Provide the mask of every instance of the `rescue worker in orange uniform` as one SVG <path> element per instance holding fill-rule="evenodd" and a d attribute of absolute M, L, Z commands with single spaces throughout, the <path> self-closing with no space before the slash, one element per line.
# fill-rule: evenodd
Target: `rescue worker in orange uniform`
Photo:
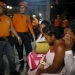
<path fill-rule="evenodd" d="M 35 35 L 35 39 L 37 39 L 37 34 L 38 36 L 37 32 L 38 34 L 38 28 L 39 22 L 36 16 L 37 15 L 32 15 L 33 19 L 32 21 L 32 25 Z"/>
<path fill-rule="evenodd" d="M 36 15 L 31 16 L 33 17 L 33 19 L 32 23 L 33 29 L 36 29 L 37 28 L 39 23 L 37 17 L 36 19 Z"/>
<path fill-rule="evenodd" d="M 68 18 L 67 20 L 66 16 L 64 16 L 63 24 L 62 27 L 65 28 L 68 23 Z"/>
<path fill-rule="evenodd" d="M 3 57 L 3 53 L 4 51 L 8 59 L 10 71 L 10 75 L 20 75 L 20 73 L 16 71 L 16 67 L 14 55 L 14 50 L 10 43 L 9 38 L 10 34 L 10 30 L 13 34 L 14 32 L 14 34 L 18 40 L 19 44 L 22 44 L 22 42 L 20 38 L 16 32 L 13 26 L 12 22 L 10 18 L 4 14 L 4 13 L 6 6 L 4 2 L 0 1 L 0 75 L 4 75 L 4 68 Z"/>
<path fill-rule="evenodd" d="M 32 23 L 33 28 L 35 35 L 35 39 L 37 39 L 37 37 L 38 27 L 39 23 L 37 18 L 36 15 L 32 15 L 33 18 Z"/>
<path fill-rule="evenodd" d="M 23 2 L 21 2 L 19 3 L 19 10 L 20 10 L 20 12 L 16 14 L 14 14 L 14 16 L 13 16 L 13 25 L 14 25 L 15 29 L 22 40 L 22 45 L 19 45 L 18 43 L 16 48 L 17 48 L 18 54 L 19 56 L 20 67 L 19 67 L 19 71 L 22 71 L 24 67 L 24 59 L 23 59 L 23 43 L 25 47 L 26 55 L 27 56 L 32 51 L 31 39 L 30 36 L 28 32 L 30 31 L 31 34 L 31 33 L 35 41 L 35 36 L 34 36 L 34 32 L 32 27 L 31 22 L 29 15 L 26 14 L 25 12 L 26 12 L 26 9 L 27 9 L 28 5 L 26 2 L 23 1 Z M 30 30 L 28 31 L 28 30 Z"/>
<path fill-rule="evenodd" d="M 54 25 L 57 26 L 61 26 L 61 23 L 59 15 L 57 15 L 57 17 L 54 22 Z"/>

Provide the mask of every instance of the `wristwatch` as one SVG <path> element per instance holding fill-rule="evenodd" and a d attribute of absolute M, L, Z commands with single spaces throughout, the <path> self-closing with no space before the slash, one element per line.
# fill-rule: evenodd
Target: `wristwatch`
<path fill-rule="evenodd" d="M 44 65 L 47 63 L 44 61 L 42 61 L 41 64 Z"/>

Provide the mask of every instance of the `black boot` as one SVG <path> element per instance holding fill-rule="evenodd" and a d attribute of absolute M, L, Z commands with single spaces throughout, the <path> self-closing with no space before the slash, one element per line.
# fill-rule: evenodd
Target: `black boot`
<path fill-rule="evenodd" d="M 27 62 L 26 63 L 26 75 L 28 75 L 29 66 Z"/>
<path fill-rule="evenodd" d="M 24 68 L 24 60 L 20 61 L 19 73 L 20 72 L 22 72 Z"/>
<path fill-rule="evenodd" d="M 20 65 L 19 70 L 19 72 L 22 72 L 24 68 L 24 65 Z"/>

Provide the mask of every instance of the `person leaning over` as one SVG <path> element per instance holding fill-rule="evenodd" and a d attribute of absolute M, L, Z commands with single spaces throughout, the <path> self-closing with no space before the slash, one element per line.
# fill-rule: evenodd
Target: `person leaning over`
<path fill-rule="evenodd" d="M 4 68 L 3 57 L 3 53 L 4 51 L 8 59 L 9 63 L 10 71 L 10 75 L 13 75 L 11 74 L 16 75 L 20 75 L 20 73 L 16 71 L 16 67 L 14 55 L 14 50 L 9 41 L 9 39 L 10 31 L 14 33 L 14 34 L 18 40 L 19 44 L 23 43 L 22 42 L 20 38 L 16 32 L 13 26 L 12 22 L 10 18 L 4 14 L 5 10 L 5 3 L 1 1 L 0 2 L 0 75 L 4 75 Z"/>
<path fill-rule="evenodd" d="M 64 62 L 65 48 L 65 43 L 63 39 L 62 40 L 62 35 L 60 34 L 62 34 L 59 29 L 58 27 L 51 26 L 53 24 L 50 24 L 50 26 L 45 26 L 42 30 L 43 30 L 43 34 L 50 46 L 50 48 L 46 54 L 46 56 L 44 57 L 42 57 L 41 61 L 40 59 L 40 64 L 39 65 L 36 69 L 32 70 L 29 69 L 28 71 L 28 75 L 62 75 L 66 74 L 66 72 L 64 66 Z"/>
<path fill-rule="evenodd" d="M 20 68 L 19 68 L 19 71 L 22 71 L 24 67 L 24 59 L 23 59 L 23 44 L 25 45 L 25 50 L 26 50 L 26 57 L 32 51 L 31 40 L 29 33 L 28 33 L 30 31 L 31 34 L 31 33 L 35 41 L 34 31 L 33 31 L 32 25 L 31 25 L 31 21 L 29 15 L 26 14 L 26 9 L 27 9 L 28 5 L 26 2 L 23 1 L 23 2 L 21 2 L 19 3 L 19 10 L 21 11 L 18 13 L 17 14 L 14 14 L 12 21 L 13 21 L 13 25 L 14 25 L 15 29 L 22 40 L 23 42 L 22 45 L 17 44 L 17 47 L 16 47 L 17 48 L 18 54 L 19 55 Z M 28 31 L 28 30 L 30 30 Z"/>

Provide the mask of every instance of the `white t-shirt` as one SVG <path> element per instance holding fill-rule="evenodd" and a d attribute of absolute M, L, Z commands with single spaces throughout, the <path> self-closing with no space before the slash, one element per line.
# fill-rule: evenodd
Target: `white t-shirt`
<path fill-rule="evenodd" d="M 40 35 L 36 41 L 37 44 L 37 42 L 41 42 L 45 41 L 45 37 L 43 35 L 43 38 L 41 33 Z"/>

